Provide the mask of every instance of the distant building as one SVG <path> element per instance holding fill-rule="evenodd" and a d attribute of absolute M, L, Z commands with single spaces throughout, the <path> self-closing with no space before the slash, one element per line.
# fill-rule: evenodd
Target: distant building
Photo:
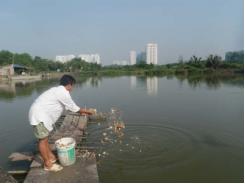
<path fill-rule="evenodd" d="M 136 52 L 132 50 L 131 52 L 130 50 L 130 65 L 135 65 L 136 63 Z"/>
<path fill-rule="evenodd" d="M 241 51 L 227 52 L 225 54 L 225 61 L 232 62 L 238 62 L 243 63 L 244 61 L 244 52 L 243 50 Z"/>
<path fill-rule="evenodd" d="M 75 55 L 67 55 L 59 56 L 60 55 L 56 56 L 55 61 L 58 61 L 62 63 L 65 63 L 75 58 Z"/>
<path fill-rule="evenodd" d="M 77 57 L 80 58 L 82 60 L 83 60 L 89 63 L 94 63 L 101 64 L 100 55 L 98 54 L 81 54 Z"/>
<path fill-rule="evenodd" d="M 128 65 L 128 61 L 124 60 L 114 60 L 113 63 L 113 65 L 120 65 L 125 66 L 123 65 Z"/>
<path fill-rule="evenodd" d="M 5 77 L 10 78 L 15 75 L 26 75 L 29 71 L 30 73 L 30 68 L 27 67 L 22 65 L 16 64 L 12 64 L 8 65 L 0 67 L 0 79 Z"/>
<path fill-rule="evenodd" d="M 141 62 L 146 63 L 146 52 L 140 52 L 137 56 L 136 60 L 137 64 L 141 63 L 143 63 Z"/>
<path fill-rule="evenodd" d="M 157 53 L 158 55 L 157 50 L 157 44 L 153 43 L 148 43 L 146 49 L 146 63 L 149 64 L 157 64 L 158 62 L 158 60 Z"/>
<path fill-rule="evenodd" d="M 13 64 L 9 65 L 0 67 L 0 76 L 10 76 L 14 75 L 15 71 L 14 73 L 14 65 Z"/>

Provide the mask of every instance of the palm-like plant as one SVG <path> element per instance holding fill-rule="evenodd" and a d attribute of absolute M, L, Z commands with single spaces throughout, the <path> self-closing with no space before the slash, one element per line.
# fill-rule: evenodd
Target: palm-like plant
<path fill-rule="evenodd" d="M 212 55 L 212 54 L 208 56 L 206 64 L 207 67 L 217 69 L 220 64 L 221 64 L 222 60 L 222 58 L 221 57 L 217 55 Z"/>
<path fill-rule="evenodd" d="M 202 58 L 201 57 L 197 57 L 194 55 L 190 58 L 189 63 L 194 64 L 199 64 L 201 62 Z"/>

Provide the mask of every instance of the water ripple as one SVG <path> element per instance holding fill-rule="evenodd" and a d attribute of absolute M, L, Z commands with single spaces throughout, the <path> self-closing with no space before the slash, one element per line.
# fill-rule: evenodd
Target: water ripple
<path fill-rule="evenodd" d="M 166 167 L 188 161 L 195 153 L 199 149 L 200 145 L 199 145 L 196 137 L 189 132 L 183 129 L 176 127 L 167 125 L 166 123 L 156 123 L 152 124 L 148 123 L 140 123 L 135 123 L 126 125 L 125 134 L 123 138 L 118 139 L 114 136 L 108 136 L 111 134 L 106 134 L 112 142 L 106 144 L 100 145 L 97 141 L 97 145 L 99 148 L 98 152 L 101 156 L 99 160 L 103 162 L 107 162 L 108 167 L 116 167 L 120 165 L 123 165 L 129 169 L 134 169 L 138 167 L 157 167 L 161 165 L 161 167 Z M 103 133 L 105 133 L 106 127 L 102 125 L 92 128 L 91 134 L 89 139 L 97 137 L 98 140 L 103 138 Z"/>

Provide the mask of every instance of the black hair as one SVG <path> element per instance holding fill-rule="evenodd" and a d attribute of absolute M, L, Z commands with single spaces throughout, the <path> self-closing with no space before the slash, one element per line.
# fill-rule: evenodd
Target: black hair
<path fill-rule="evenodd" d="M 76 83 L 76 82 L 75 78 L 70 75 L 63 75 L 60 80 L 60 85 L 66 86 L 67 85 L 71 84 L 72 85 Z"/>

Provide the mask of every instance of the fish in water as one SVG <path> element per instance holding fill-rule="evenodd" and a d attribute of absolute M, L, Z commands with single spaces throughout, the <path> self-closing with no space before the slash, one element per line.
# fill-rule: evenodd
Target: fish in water
<path fill-rule="evenodd" d="M 118 130 L 119 132 L 121 129 L 125 129 L 125 124 L 121 121 L 117 122 L 115 122 L 114 125 L 114 129 Z"/>
<path fill-rule="evenodd" d="M 117 121 L 119 122 L 114 122 L 113 127 L 114 125 L 114 132 L 119 136 L 117 137 L 121 137 L 125 134 L 121 131 L 125 128 L 125 124 L 121 121 Z"/>

